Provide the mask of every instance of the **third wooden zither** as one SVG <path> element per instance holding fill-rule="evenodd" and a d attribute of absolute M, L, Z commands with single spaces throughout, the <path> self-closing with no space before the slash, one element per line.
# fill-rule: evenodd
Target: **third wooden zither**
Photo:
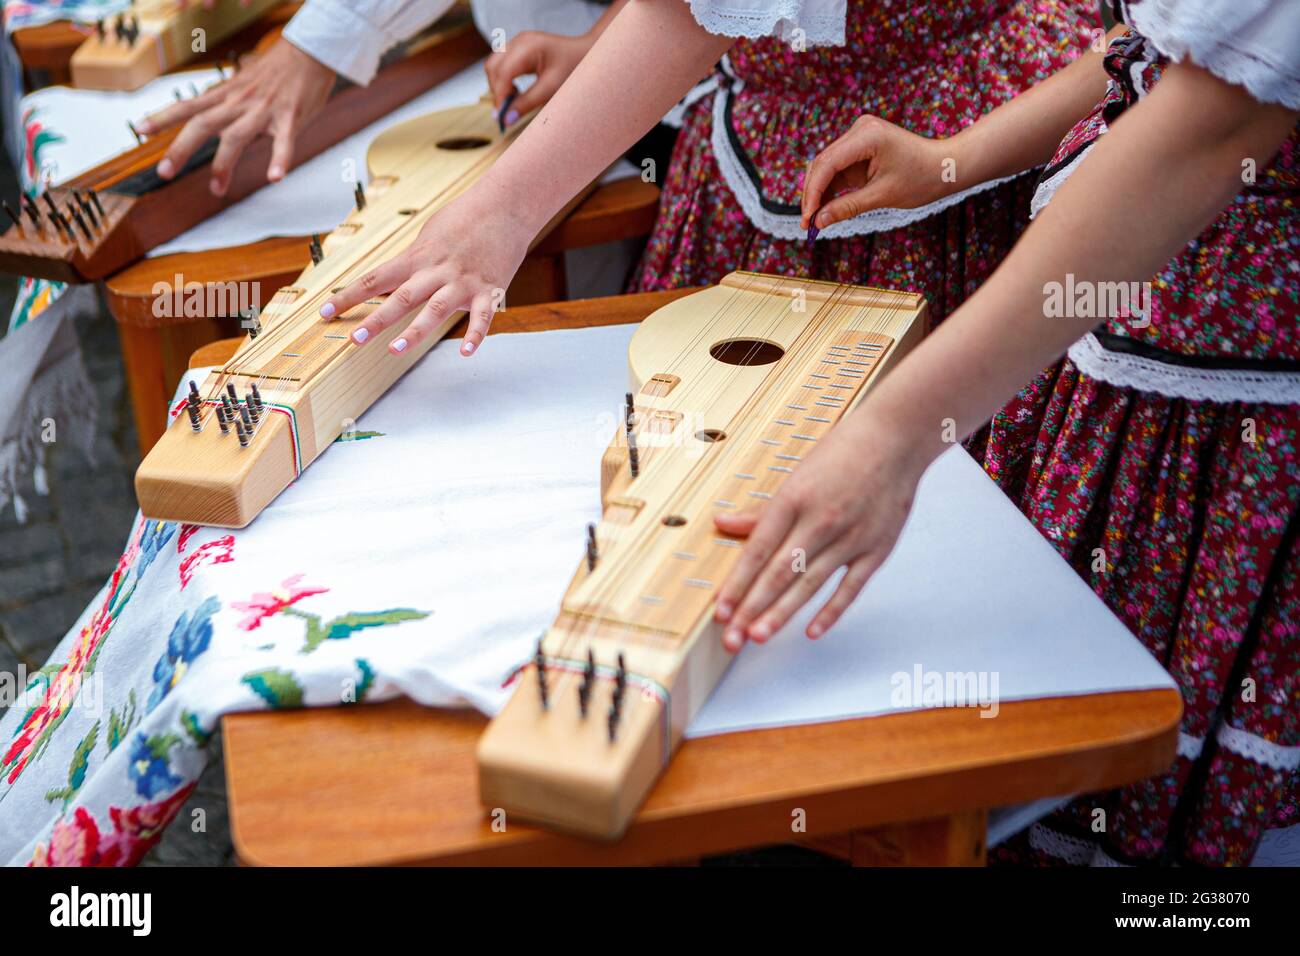
<path fill-rule="evenodd" d="M 713 288 L 687 296 L 657 311 L 640 325 L 629 348 L 631 385 L 624 424 L 601 464 L 603 519 L 590 533 L 587 554 L 513 696 L 481 738 L 478 754 L 483 805 L 587 835 L 609 838 L 620 836 L 731 659 L 711 618 L 715 592 L 740 554 L 741 541 L 718 532 L 711 515 L 767 502 L 819 441 L 920 337 L 925 325 L 925 302 L 916 294 L 735 272 Z"/>
<path fill-rule="evenodd" d="M 191 0 L 139 0 L 119 15 L 97 22 L 95 31 L 74 53 L 70 65 L 73 84 L 80 88 L 109 90 L 133 90 L 186 62 L 255 20 L 280 0 L 245 0 L 210 5 Z"/>

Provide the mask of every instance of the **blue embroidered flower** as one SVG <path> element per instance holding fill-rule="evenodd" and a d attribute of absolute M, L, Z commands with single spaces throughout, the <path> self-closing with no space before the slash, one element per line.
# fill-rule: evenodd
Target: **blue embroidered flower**
<path fill-rule="evenodd" d="M 159 794 L 170 792 L 185 782 L 182 778 L 173 774 L 169 764 L 169 750 L 181 741 L 175 735 L 157 736 L 147 739 L 143 733 L 138 733 L 132 747 L 131 758 L 128 770 L 129 778 L 134 782 L 137 793 L 143 797 L 152 799 Z"/>
<path fill-rule="evenodd" d="M 187 611 L 178 618 L 169 637 L 166 650 L 156 663 L 153 672 L 154 685 L 147 707 L 151 712 L 181 679 L 191 663 L 207 650 L 213 633 L 212 616 L 221 607 L 218 599 L 213 596 L 206 599 L 191 615 Z"/>
<path fill-rule="evenodd" d="M 161 552 L 162 548 L 172 539 L 177 527 L 176 523 L 152 520 L 146 520 L 140 542 L 140 553 L 136 570 L 136 579 L 139 580 L 147 569 Z"/>

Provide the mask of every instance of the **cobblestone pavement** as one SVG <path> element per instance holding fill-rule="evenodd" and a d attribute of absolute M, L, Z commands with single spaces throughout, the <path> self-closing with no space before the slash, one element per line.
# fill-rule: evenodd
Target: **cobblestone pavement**
<path fill-rule="evenodd" d="M 29 672 L 43 666 L 58 643 L 105 583 L 122 551 L 136 511 L 132 476 L 140 459 L 115 326 L 107 311 L 76 323 L 85 361 L 98 398 L 98 418 L 93 465 L 73 449 L 52 444 L 47 462 L 50 492 L 46 498 L 27 490 L 28 518 L 18 525 L 11 506 L 0 515 L 0 671 L 13 673 L 23 664 Z M 217 865 L 232 862 L 219 739 L 214 745 L 214 758 L 191 799 L 145 863 L 189 865 Z M 0 336 L 6 328 L 17 284 L 12 277 L 0 276 Z M 0 193 L 12 206 L 18 189 L 7 161 L 0 155 Z"/>

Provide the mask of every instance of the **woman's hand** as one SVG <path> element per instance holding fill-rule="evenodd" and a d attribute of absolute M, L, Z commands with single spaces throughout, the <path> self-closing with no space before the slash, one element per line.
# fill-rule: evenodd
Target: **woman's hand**
<path fill-rule="evenodd" d="M 490 56 L 484 64 L 498 120 L 503 128 L 512 125 L 529 112 L 544 105 L 555 93 L 590 49 L 598 35 L 594 33 L 571 37 L 536 31 L 526 31 L 509 41 L 504 51 Z M 510 100 L 506 114 L 500 114 L 507 101 L 515 92 L 514 79 L 527 75 L 535 75 L 536 79 L 530 87 Z"/>
<path fill-rule="evenodd" d="M 801 204 L 801 227 L 817 231 L 875 208 L 917 208 L 957 191 L 956 177 L 957 161 L 952 140 L 937 140 L 919 136 L 877 117 L 865 114 L 844 134 L 819 153 L 807 168 Z"/>
<path fill-rule="evenodd" d="M 354 341 L 361 345 L 378 332 L 399 321 L 417 307 L 423 306 L 402 336 L 389 344 L 390 353 L 400 354 L 440 327 L 455 312 L 465 308 L 470 314 L 468 330 L 461 347 L 462 354 L 469 357 L 484 340 L 496 309 L 503 308 L 505 291 L 526 254 L 534 229 L 499 209 L 485 208 L 477 198 L 479 190 L 472 190 L 444 206 L 427 221 L 414 241 L 404 252 L 353 281 L 327 300 L 319 312 L 325 318 L 341 315 L 365 300 L 388 294 L 388 299 L 351 333 Z"/>
<path fill-rule="evenodd" d="M 248 62 L 232 78 L 191 99 L 176 103 L 142 121 L 136 128 L 146 136 L 185 122 L 157 169 L 161 178 L 172 179 L 201 144 L 216 135 L 221 141 L 212 164 L 210 188 L 215 195 L 224 195 L 239 157 L 256 136 L 267 132 L 273 139 L 272 153 L 267 172 L 268 181 L 275 182 L 285 177 L 292 159 L 294 142 L 306 122 L 324 106 L 335 83 L 334 72 L 281 37 L 262 55 Z"/>
<path fill-rule="evenodd" d="M 849 569 L 828 602 L 816 613 L 805 633 L 816 640 L 839 619 L 892 550 L 911 507 L 917 483 L 929 460 L 903 438 L 891 438 L 891 431 L 863 408 L 828 433 L 767 505 L 753 512 L 715 514 L 715 523 L 723 533 L 748 537 L 743 553 L 718 593 L 714 618 L 725 625 L 723 641 L 728 651 L 739 651 L 746 639 L 762 643 L 774 635 L 804 605 L 841 566 Z"/>

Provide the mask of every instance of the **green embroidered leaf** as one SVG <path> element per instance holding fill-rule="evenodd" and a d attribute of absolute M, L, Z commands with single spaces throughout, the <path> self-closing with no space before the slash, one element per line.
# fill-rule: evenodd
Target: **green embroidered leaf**
<path fill-rule="evenodd" d="M 201 747 L 206 746 L 212 736 L 212 732 L 204 729 L 196 714 L 188 711 L 183 711 L 180 718 L 182 727 L 195 744 Z"/>
<path fill-rule="evenodd" d="M 275 668 L 269 668 L 247 673 L 241 679 L 271 707 L 276 709 L 302 706 L 303 690 L 291 673 Z"/>
<path fill-rule="evenodd" d="M 426 618 L 431 612 L 400 608 L 377 612 L 350 613 L 335 618 L 323 626 L 318 619 L 309 619 L 305 643 L 300 653 L 310 653 L 326 640 L 346 639 L 359 630 Z"/>
<path fill-rule="evenodd" d="M 73 752 L 68 774 L 68 785 L 63 788 L 48 791 L 45 795 L 47 802 L 62 800 L 64 810 L 84 783 L 90 756 L 97 741 L 100 724 L 97 720 Z"/>
<path fill-rule="evenodd" d="M 358 703 L 362 702 L 373 685 L 375 678 L 375 672 L 366 659 L 360 658 L 355 661 L 361 674 L 361 678 L 357 685 L 356 692 L 355 702 Z"/>
<path fill-rule="evenodd" d="M 156 735 L 147 739 L 146 745 L 155 759 L 167 759 L 169 750 L 182 742 L 180 736 L 173 734 Z"/>
<path fill-rule="evenodd" d="M 106 744 L 109 752 L 113 751 L 125 738 L 137 720 L 137 703 L 135 691 L 131 689 L 127 703 L 120 713 L 116 710 L 111 710 L 106 738 Z"/>

